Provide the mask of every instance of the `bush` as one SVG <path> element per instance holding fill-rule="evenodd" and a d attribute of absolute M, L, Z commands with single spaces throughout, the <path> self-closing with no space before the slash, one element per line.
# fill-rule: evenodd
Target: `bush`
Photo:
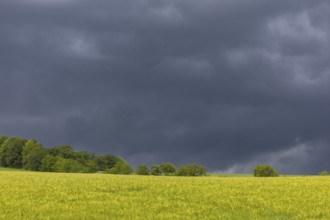
<path fill-rule="evenodd" d="M 175 174 L 176 170 L 176 168 L 172 163 L 168 162 L 160 164 L 161 171 L 166 175 L 171 175 Z"/>
<path fill-rule="evenodd" d="M 51 156 L 52 155 L 47 155 L 41 160 L 40 171 L 49 172 L 57 172 L 54 170 L 54 166 L 57 161 L 59 157 Z"/>
<path fill-rule="evenodd" d="M 107 169 L 104 171 L 105 173 L 114 174 L 125 174 L 127 175 L 133 172 L 133 171 L 130 165 L 126 162 L 119 162 L 115 164 L 111 169 Z"/>
<path fill-rule="evenodd" d="M 155 165 L 157 164 L 151 166 L 151 174 L 157 176 L 162 175 L 162 170 L 160 165 Z"/>
<path fill-rule="evenodd" d="M 86 160 L 88 161 L 84 161 L 84 169 L 81 171 L 84 173 L 94 173 L 98 171 L 98 167 L 95 161 L 93 160 Z"/>
<path fill-rule="evenodd" d="M 76 173 L 83 172 L 84 168 L 84 166 L 77 161 L 72 159 L 68 159 L 60 157 L 57 157 L 57 159 L 53 167 L 54 172 L 72 173 Z"/>
<path fill-rule="evenodd" d="M 23 169 L 37 171 L 39 171 L 42 163 L 42 159 L 46 156 L 47 152 L 46 151 L 40 143 L 34 140 L 28 140 L 23 147 L 22 152 L 22 165 Z"/>
<path fill-rule="evenodd" d="M 186 166 L 181 166 L 178 168 L 177 175 L 180 176 L 187 176 L 187 170 Z"/>
<path fill-rule="evenodd" d="M 195 164 L 189 164 L 186 166 L 180 166 L 177 173 L 178 176 L 205 176 L 206 174 L 206 168 L 202 166 Z"/>
<path fill-rule="evenodd" d="M 325 176 L 329 175 L 329 172 L 326 170 L 324 170 L 320 172 L 319 175 Z"/>
<path fill-rule="evenodd" d="M 186 166 L 187 170 L 187 175 L 190 176 L 204 176 L 206 174 L 206 170 L 205 167 L 195 164 L 189 164 Z"/>
<path fill-rule="evenodd" d="M 126 162 L 123 159 L 117 156 L 107 154 L 105 155 L 97 155 L 95 156 L 95 160 L 97 164 L 98 168 L 98 170 L 104 171 L 108 169 L 110 169 L 114 167 L 116 163 L 122 162 Z"/>
<path fill-rule="evenodd" d="M 46 148 L 36 140 L 28 140 L 19 138 L 0 135 L 0 166 L 14 168 L 22 168 L 27 170 L 51 172 L 77 172 L 90 173 L 107 170 L 112 173 L 127 174 L 132 172 L 131 167 L 120 157 L 109 154 L 103 155 L 95 155 L 94 153 L 90 153 L 86 151 L 76 151 L 69 145 L 63 145 L 50 148 Z M 115 164 L 120 163 L 114 168 Z"/>
<path fill-rule="evenodd" d="M 136 174 L 141 175 L 149 175 L 150 173 L 150 171 L 146 165 L 142 164 L 143 165 L 139 165 L 136 170 Z"/>
<path fill-rule="evenodd" d="M 279 176 L 279 173 L 278 172 L 273 166 L 269 165 L 257 165 L 254 170 L 254 176 L 257 177 L 275 177 Z"/>
<path fill-rule="evenodd" d="M 18 168 L 22 168 L 22 151 L 26 141 L 25 139 L 17 138 L 13 137 L 15 138 L 9 138 L 4 141 L 1 146 L 0 151 L 0 162 L 1 166 L 5 167 Z"/>

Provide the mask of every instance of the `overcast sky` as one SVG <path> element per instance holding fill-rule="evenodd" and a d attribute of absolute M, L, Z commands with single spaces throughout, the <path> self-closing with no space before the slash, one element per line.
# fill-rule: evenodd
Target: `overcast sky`
<path fill-rule="evenodd" d="M 271 163 L 282 173 L 300 173 L 313 174 L 330 167 L 330 3 L 325 0 L 278 0 L 274 1 L 256 0 L 88 0 L 0 0 L 0 134 L 40 140 L 45 146 L 70 144 L 77 150 L 120 155 L 134 166 L 141 163 L 151 164 L 172 161 L 176 166 L 193 162 L 206 166 L 208 171 L 229 172 L 250 172 L 257 163 Z"/>

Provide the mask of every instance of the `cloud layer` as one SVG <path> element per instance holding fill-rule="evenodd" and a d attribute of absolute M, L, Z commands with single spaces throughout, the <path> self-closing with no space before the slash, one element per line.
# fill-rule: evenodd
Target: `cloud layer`
<path fill-rule="evenodd" d="M 79 0 L 43 1 L 4 0 L 0 4 L 0 98 L 2 102 L 0 110 L 0 132 L 6 135 L 40 139 L 47 146 L 69 143 L 78 149 L 102 153 L 120 154 L 134 165 L 141 163 L 149 164 L 170 161 L 177 165 L 193 162 L 203 164 L 211 171 L 249 172 L 256 163 L 273 163 L 281 172 L 294 173 L 314 173 L 330 167 L 329 156 L 330 106 L 330 49 L 330 4 L 326 1 L 313 2 L 305 0 L 267 2 L 259 0 L 246 2 L 241 0 L 169 1 L 130 0 L 99 1 L 95 2 Z"/>

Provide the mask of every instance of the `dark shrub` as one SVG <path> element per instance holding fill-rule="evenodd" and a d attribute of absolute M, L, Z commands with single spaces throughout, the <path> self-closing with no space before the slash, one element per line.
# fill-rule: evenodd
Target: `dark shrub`
<path fill-rule="evenodd" d="M 172 164 L 173 163 L 168 162 L 160 164 L 160 167 L 162 171 L 165 175 L 171 175 L 175 174 L 176 170 L 176 167 Z"/>
<path fill-rule="evenodd" d="M 177 173 L 178 176 L 204 176 L 206 175 L 206 171 L 205 167 L 195 164 L 189 164 L 186 166 L 180 166 Z"/>
<path fill-rule="evenodd" d="M 130 165 L 126 162 L 119 162 L 115 164 L 114 167 L 105 170 L 104 173 L 117 174 L 125 174 L 127 175 L 132 173 L 133 171 Z"/>
<path fill-rule="evenodd" d="M 156 165 L 152 165 L 151 168 L 151 174 L 157 176 L 162 175 L 162 170 L 160 165 L 154 164 Z"/>
<path fill-rule="evenodd" d="M 279 173 L 278 172 L 273 166 L 269 165 L 257 165 L 254 170 L 254 176 L 257 177 L 275 177 L 279 176 Z"/>
<path fill-rule="evenodd" d="M 150 173 L 150 171 L 146 165 L 142 164 L 143 165 L 139 165 L 136 170 L 136 174 L 141 175 L 149 175 Z"/>

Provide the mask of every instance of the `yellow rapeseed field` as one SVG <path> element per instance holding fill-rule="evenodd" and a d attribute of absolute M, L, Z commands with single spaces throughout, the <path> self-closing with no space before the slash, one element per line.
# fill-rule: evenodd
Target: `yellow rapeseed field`
<path fill-rule="evenodd" d="M 143 176 L 128 176 L 97 174 L 70 174 L 27 172 L 8 172 L 0 171 L 0 219 L 134 219 L 330 219 L 330 177 L 323 177 L 319 176 L 266 178 L 244 177 L 165 177 Z"/>

